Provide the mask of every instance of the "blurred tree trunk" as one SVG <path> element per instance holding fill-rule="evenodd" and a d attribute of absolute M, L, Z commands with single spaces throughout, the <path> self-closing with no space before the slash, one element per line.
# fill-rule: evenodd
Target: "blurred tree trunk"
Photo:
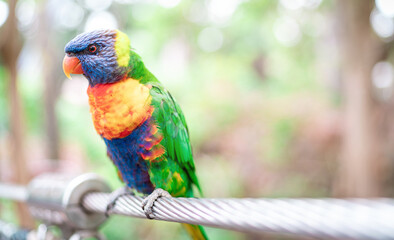
<path fill-rule="evenodd" d="M 342 71 L 344 102 L 344 129 L 341 158 L 339 164 L 339 175 L 334 187 L 335 195 L 345 197 L 372 197 L 381 195 L 381 176 L 383 172 L 381 154 L 382 146 L 379 142 L 377 121 L 374 107 L 376 103 L 373 101 L 372 90 L 371 72 L 373 67 L 378 60 L 383 44 L 374 34 L 369 21 L 370 13 L 374 6 L 374 1 L 368 0 L 338 0 L 337 4 L 339 40 Z"/>
<path fill-rule="evenodd" d="M 7 86 L 10 108 L 10 134 L 9 141 L 11 166 L 17 183 L 22 184 L 27 184 L 29 180 L 29 175 L 26 164 L 24 151 L 25 149 L 25 143 L 24 126 L 22 108 L 21 99 L 19 95 L 17 81 L 18 77 L 17 68 L 17 61 L 22 45 L 21 37 L 17 29 L 17 22 L 15 14 L 16 0 L 9 0 L 9 15 L 0 35 L 2 39 L 0 41 L 0 52 L 8 72 L 8 79 Z M 33 227 L 33 222 L 25 204 L 18 203 L 18 215 L 20 224 L 24 227 Z"/>
<path fill-rule="evenodd" d="M 42 71 L 44 83 L 44 110 L 45 120 L 44 125 L 46 136 L 45 140 L 46 144 L 46 154 L 48 159 L 55 160 L 59 160 L 59 136 L 56 113 L 55 110 L 56 101 L 59 94 L 60 85 L 57 77 L 61 71 L 60 67 L 61 65 L 60 59 L 62 57 L 55 54 L 55 49 L 53 45 L 50 22 L 47 11 L 48 11 L 47 1 L 41 1 L 40 6 L 38 20 L 38 45 L 41 51 L 43 67 Z M 60 66 L 56 67 L 56 65 Z"/>

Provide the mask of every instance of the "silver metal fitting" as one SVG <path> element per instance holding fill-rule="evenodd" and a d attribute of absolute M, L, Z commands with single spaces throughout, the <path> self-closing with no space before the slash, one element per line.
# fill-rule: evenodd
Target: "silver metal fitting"
<path fill-rule="evenodd" d="M 96 230 L 106 219 L 105 214 L 88 212 L 82 207 L 81 202 L 85 194 L 93 192 L 110 192 L 110 188 L 102 178 L 95 174 L 91 173 L 84 174 L 77 176 L 64 175 L 57 173 L 50 173 L 41 175 L 32 180 L 28 186 L 28 194 L 27 201 L 32 215 L 37 219 L 41 220 L 47 225 L 57 225 L 71 230 L 70 234 L 77 230 Z"/>

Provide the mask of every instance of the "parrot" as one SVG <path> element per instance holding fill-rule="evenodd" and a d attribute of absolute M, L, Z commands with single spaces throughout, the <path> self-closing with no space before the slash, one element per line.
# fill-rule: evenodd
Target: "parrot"
<path fill-rule="evenodd" d="M 103 139 L 107 148 L 107 154 L 117 169 L 119 178 L 126 184 L 126 188 L 147 195 L 142 205 L 144 212 L 148 218 L 154 218 L 152 208 L 155 201 L 160 197 L 194 197 L 194 187 L 202 197 L 201 188 L 196 173 L 190 141 L 189 132 L 182 110 L 170 93 L 146 67 L 142 59 L 131 46 L 129 37 L 124 33 L 116 29 L 103 29 L 79 34 L 66 44 L 63 62 L 63 69 L 66 76 L 70 79 L 70 74 L 83 74 L 89 83 L 87 90 L 88 98 L 93 124 L 96 131 Z M 192 239 L 208 239 L 203 227 L 198 225 L 182 224 Z"/>

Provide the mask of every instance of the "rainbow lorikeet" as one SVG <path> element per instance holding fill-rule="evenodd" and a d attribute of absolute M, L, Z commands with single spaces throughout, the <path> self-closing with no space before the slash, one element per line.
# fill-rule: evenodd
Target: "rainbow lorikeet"
<path fill-rule="evenodd" d="M 96 131 L 103 139 L 107 147 L 108 155 L 116 166 L 119 174 L 128 187 L 144 194 L 150 194 L 145 202 L 143 207 L 146 214 L 152 217 L 152 205 L 157 198 L 169 194 L 174 197 L 193 197 L 193 184 L 201 192 L 195 170 L 187 125 L 181 109 L 170 94 L 150 71 L 145 66 L 139 55 L 131 49 L 129 37 L 119 30 L 98 30 L 92 32 L 84 33 L 77 36 L 68 43 L 65 48 L 66 55 L 63 61 L 63 68 L 65 73 L 69 78 L 71 74 L 83 74 L 89 82 L 88 93 L 91 114 Z M 185 224 L 186 229 L 194 239 L 207 239 L 204 229 L 200 226 L 190 225 Z"/>

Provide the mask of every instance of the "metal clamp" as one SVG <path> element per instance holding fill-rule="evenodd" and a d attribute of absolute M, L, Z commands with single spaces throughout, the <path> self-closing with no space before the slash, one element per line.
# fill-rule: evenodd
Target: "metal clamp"
<path fill-rule="evenodd" d="M 110 192 L 110 187 L 106 184 L 104 180 L 97 175 L 92 173 L 83 174 L 78 176 L 73 176 L 50 173 L 39 176 L 31 181 L 28 187 L 28 194 L 27 201 L 32 215 L 37 219 L 41 220 L 47 225 L 58 225 L 63 231 L 63 235 L 68 238 L 78 231 L 83 230 L 87 230 L 93 233 L 106 219 L 105 214 L 89 212 L 82 208 L 81 201 L 85 194 L 93 192 Z"/>

